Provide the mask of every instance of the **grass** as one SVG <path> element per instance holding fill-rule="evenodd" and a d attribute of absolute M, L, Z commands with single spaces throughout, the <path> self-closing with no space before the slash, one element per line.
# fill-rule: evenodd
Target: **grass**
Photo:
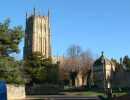
<path fill-rule="evenodd" d="M 88 91 L 87 92 L 83 92 L 83 95 L 86 96 L 100 96 L 98 95 L 103 96 L 104 96 L 104 93 L 100 92 Z"/>
<path fill-rule="evenodd" d="M 70 91 L 72 92 L 64 92 L 68 95 L 76 95 L 89 96 L 105 96 L 104 92 L 100 91 L 76 91 L 78 92 L 74 91 Z M 118 96 L 116 97 L 126 95 L 129 93 L 125 92 L 114 92 L 113 95 Z"/>
<path fill-rule="evenodd" d="M 101 89 L 96 88 L 88 89 L 81 89 L 83 88 L 79 89 L 81 88 L 77 89 L 72 89 L 74 88 L 70 89 L 67 88 L 64 92 L 66 96 L 67 95 L 71 95 L 75 96 L 73 95 L 78 96 L 89 96 L 87 97 L 92 96 L 96 96 L 100 98 L 102 100 L 111 100 L 112 98 L 105 95 L 104 91 Z M 123 96 L 128 96 L 130 92 L 130 88 L 129 90 L 127 89 L 123 89 L 119 91 L 120 90 L 113 89 L 112 97 L 116 98 L 114 97 L 118 98 L 119 96 L 119 98 Z"/>
<path fill-rule="evenodd" d="M 120 96 L 127 95 L 129 93 L 125 92 L 115 92 L 117 93 L 113 93 L 113 95 Z"/>
<path fill-rule="evenodd" d="M 83 95 L 88 96 L 103 96 L 106 95 L 102 92 L 98 92 L 90 91 L 86 91 L 88 92 L 83 92 Z M 126 92 L 114 92 L 113 95 L 120 96 L 129 94 Z"/>

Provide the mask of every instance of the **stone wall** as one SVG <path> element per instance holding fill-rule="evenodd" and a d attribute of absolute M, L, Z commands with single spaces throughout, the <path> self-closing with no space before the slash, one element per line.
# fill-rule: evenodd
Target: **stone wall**
<path fill-rule="evenodd" d="M 21 99 L 25 98 L 25 86 L 23 85 L 13 85 L 7 84 L 7 96 L 8 100 Z"/>
<path fill-rule="evenodd" d="M 124 87 L 130 87 L 130 71 L 125 71 L 121 70 L 121 71 L 114 73 L 112 83 L 113 87 L 121 87 L 119 88 Z"/>

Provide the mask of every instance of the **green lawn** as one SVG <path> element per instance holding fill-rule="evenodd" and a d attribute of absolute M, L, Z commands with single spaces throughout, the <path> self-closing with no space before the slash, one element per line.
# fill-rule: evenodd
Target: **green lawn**
<path fill-rule="evenodd" d="M 117 93 L 113 93 L 113 95 L 120 96 L 127 95 L 129 93 L 125 92 L 115 92 Z"/>
<path fill-rule="evenodd" d="M 83 92 L 83 95 L 88 96 L 104 96 L 106 95 L 102 92 L 98 92 L 90 91 L 86 91 L 88 92 Z M 128 94 L 127 92 L 117 92 L 113 93 L 113 95 L 120 96 Z"/>
<path fill-rule="evenodd" d="M 83 92 L 83 95 L 88 96 L 100 96 L 98 95 L 104 96 L 104 93 L 91 91 L 86 91 L 88 92 Z"/>
<path fill-rule="evenodd" d="M 94 89 L 96 88 L 92 89 L 88 89 L 90 90 L 87 89 L 85 90 L 86 89 L 82 90 L 78 89 L 80 90 L 77 89 L 73 90 L 75 89 L 70 89 L 66 88 L 66 90 L 64 92 L 65 95 L 74 95 L 87 96 L 96 96 L 107 97 L 104 92 L 103 90 L 99 89 Z M 112 93 L 113 97 L 115 95 L 117 97 L 125 95 L 128 95 L 129 90 L 125 90 L 119 91 L 114 89 L 113 91 L 113 95 Z"/>

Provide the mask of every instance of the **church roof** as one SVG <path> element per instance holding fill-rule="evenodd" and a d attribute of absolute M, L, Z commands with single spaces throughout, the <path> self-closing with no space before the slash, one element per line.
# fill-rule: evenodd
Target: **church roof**
<path fill-rule="evenodd" d="M 104 56 L 103 51 L 101 55 L 101 56 L 95 61 L 93 66 L 99 66 L 103 64 L 103 63 L 108 64 L 112 64 L 112 63 L 108 58 Z"/>

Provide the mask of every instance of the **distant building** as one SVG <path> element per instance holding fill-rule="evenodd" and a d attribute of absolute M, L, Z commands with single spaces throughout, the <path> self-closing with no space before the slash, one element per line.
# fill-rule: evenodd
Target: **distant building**
<path fill-rule="evenodd" d="M 93 77 L 94 85 L 100 88 L 111 88 L 111 83 L 113 75 L 113 71 L 115 71 L 115 66 L 113 62 L 105 57 L 103 54 L 103 51 L 102 54 L 94 63 L 93 68 Z"/>
<path fill-rule="evenodd" d="M 102 55 L 94 62 L 93 69 L 93 73 L 92 73 L 94 85 L 98 87 L 99 88 L 114 88 L 118 89 L 125 88 L 130 88 L 130 70 L 127 69 L 125 65 L 124 65 L 122 61 L 120 61 L 120 67 L 115 65 L 117 64 L 115 63 L 104 56 L 102 52 Z"/>
<path fill-rule="evenodd" d="M 24 53 L 24 57 L 25 59 L 27 55 L 34 52 L 38 52 L 42 53 L 42 55 L 46 57 L 46 58 L 51 57 L 51 38 L 50 25 L 50 21 L 49 16 L 50 18 L 49 10 L 48 12 L 48 16 L 44 16 L 38 15 L 35 13 L 35 9 L 34 8 L 34 12 L 33 14 L 29 16 L 26 13 L 26 22 L 25 37 Z"/>
<path fill-rule="evenodd" d="M 75 79 L 75 87 L 80 87 L 89 85 L 87 83 L 88 79 L 87 81 L 87 75 L 83 74 L 82 71 L 79 71 L 76 76 Z M 70 81 L 70 85 L 73 85 L 72 82 L 71 78 Z"/>

